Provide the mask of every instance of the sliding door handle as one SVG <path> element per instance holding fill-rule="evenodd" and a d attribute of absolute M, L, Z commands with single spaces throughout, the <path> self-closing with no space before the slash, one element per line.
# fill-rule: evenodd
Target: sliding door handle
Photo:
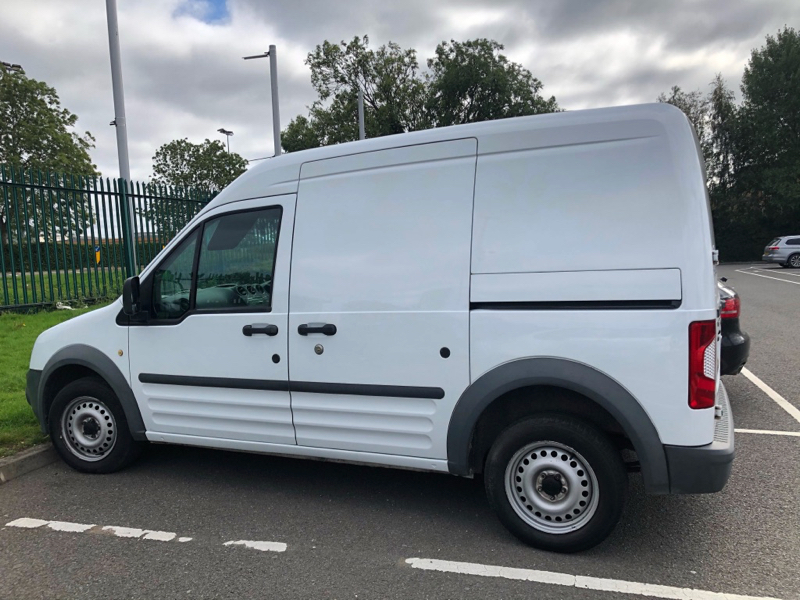
<path fill-rule="evenodd" d="M 274 336 L 278 334 L 279 330 L 277 326 L 272 324 L 253 324 L 251 325 L 245 325 L 242 330 L 243 335 L 250 337 L 255 334 L 263 334 L 269 336 Z"/>
<path fill-rule="evenodd" d="M 311 323 L 307 324 L 302 324 L 298 326 L 298 333 L 303 336 L 310 334 L 320 333 L 329 336 L 335 335 L 337 331 L 335 324 Z"/>

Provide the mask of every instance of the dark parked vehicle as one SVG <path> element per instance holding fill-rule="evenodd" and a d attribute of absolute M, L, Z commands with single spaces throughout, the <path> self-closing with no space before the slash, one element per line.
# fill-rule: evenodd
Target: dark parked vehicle
<path fill-rule="evenodd" d="M 741 331 L 739 320 L 741 309 L 740 297 L 734 290 L 718 282 L 720 298 L 721 332 L 721 375 L 735 375 L 739 373 L 747 361 L 750 347 L 750 338 L 745 332 Z"/>

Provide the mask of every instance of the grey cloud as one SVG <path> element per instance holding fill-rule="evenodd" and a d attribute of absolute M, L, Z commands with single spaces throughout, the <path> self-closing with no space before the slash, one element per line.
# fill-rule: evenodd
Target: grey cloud
<path fill-rule="evenodd" d="M 529 0 L 405 0 L 401 2 L 302 0 L 229 0 L 231 21 L 213 26 L 207 46 L 191 38 L 192 29 L 148 17 L 150 6 L 143 0 L 131 0 L 119 6 L 132 173 L 138 179 L 150 174 L 151 157 L 160 144 L 183 136 L 195 141 L 223 138 L 215 133 L 219 126 L 234 130 L 231 148 L 249 159 L 272 153 L 270 103 L 267 61 L 241 61 L 242 54 L 261 52 L 278 37 L 282 126 L 298 114 L 304 114 L 315 98 L 304 56 L 325 39 L 336 42 L 368 33 L 373 47 L 392 41 L 416 49 L 422 68 L 441 40 L 488 37 L 505 44 L 507 54 L 544 82 L 546 95 L 554 94 L 565 109 L 651 101 L 674 84 L 687 89 L 706 89 L 718 65 L 734 90 L 751 49 L 763 45 L 765 35 L 800 21 L 800 4 L 793 0 L 701 0 L 694 2 L 658 0 L 569 0 L 533 2 Z M 9 24 L 8 10 L 0 22 L 0 59 L 24 64 L 30 75 L 57 88 L 63 104 L 79 116 L 78 130 L 90 130 L 98 138 L 93 158 L 106 176 L 117 172 L 115 132 L 107 123 L 114 117 L 103 3 L 36 2 L 9 0 L 24 5 L 26 22 L 57 14 L 63 17 L 60 29 L 47 39 L 35 39 L 25 27 Z M 152 27 L 175 37 L 148 45 L 137 36 Z M 633 46 L 598 46 L 600 40 L 631 38 Z"/>

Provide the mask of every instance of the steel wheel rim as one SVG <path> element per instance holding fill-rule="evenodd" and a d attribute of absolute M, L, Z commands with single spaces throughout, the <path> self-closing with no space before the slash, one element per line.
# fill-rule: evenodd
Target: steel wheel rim
<path fill-rule="evenodd" d="M 69 451 L 83 461 L 94 462 L 104 459 L 113 449 L 117 439 L 117 428 L 113 414 L 104 403 L 92 397 L 82 396 L 73 400 L 62 414 L 62 437 Z"/>
<path fill-rule="evenodd" d="M 791 257 L 790 262 L 791 266 L 795 268 L 800 268 L 800 255 L 795 255 Z"/>
<path fill-rule="evenodd" d="M 577 451 L 562 443 L 550 441 L 540 441 L 527 445 L 515 453 L 507 465 L 505 476 L 506 495 L 515 513 L 527 524 L 537 530 L 551 534 L 566 534 L 584 527 L 596 512 L 599 499 L 599 488 L 596 476 L 590 465 Z M 560 489 L 555 489 L 560 480 Z"/>

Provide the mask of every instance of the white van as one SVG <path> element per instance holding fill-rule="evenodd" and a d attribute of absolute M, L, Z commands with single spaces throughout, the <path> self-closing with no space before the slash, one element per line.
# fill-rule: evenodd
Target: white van
<path fill-rule="evenodd" d="M 719 379 L 718 316 L 712 225 L 700 154 L 689 122 L 678 109 L 658 104 L 524 117 L 410 133 L 284 155 L 251 168 L 205 207 L 138 277 L 127 280 L 122 300 L 48 330 L 37 339 L 32 355 L 26 395 L 64 460 L 79 471 L 107 473 L 131 463 L 144 441 L 357 462 L 442 472 L 467 477 L 482 473 L 489 501 L 508 530 L 535 547 L 568 552 L 592 547 L 611 533 L 623 509 L 628 472 L 641 470 L 646 491 L 653 494 L 715 492 L 726 485 L 734 453 L 732 420 L 726 393 Z"/>

